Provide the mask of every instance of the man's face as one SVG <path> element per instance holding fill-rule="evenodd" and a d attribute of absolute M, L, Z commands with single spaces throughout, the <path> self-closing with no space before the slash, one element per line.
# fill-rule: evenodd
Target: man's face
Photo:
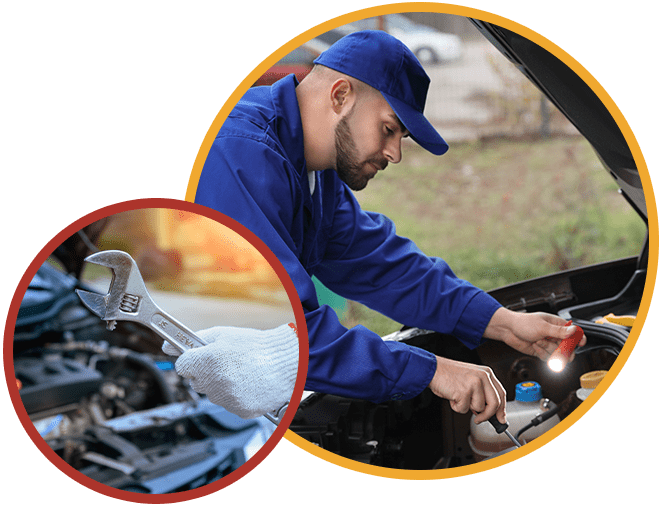
<path fill-rule="evenodd" d="M 340 179 L 348 185 L 351 190 L 358 191 L 364 189 L 369 181 L 380 170 L 384 170 L 389 162 L 398 163 L 401 158 L 401 138 L 408 134 L 384 98 L 377 92 L 357 100 L 349 113 L 341 118 L 335 128 L 336 170 Z"/>

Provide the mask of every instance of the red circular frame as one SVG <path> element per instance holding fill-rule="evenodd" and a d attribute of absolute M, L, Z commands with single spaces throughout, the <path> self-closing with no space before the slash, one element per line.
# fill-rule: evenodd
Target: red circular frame
<path fill-rule="evenodd" d="M 209 208 L 189 202 L 162 198 L 132 200 L 104 207 L 81 218 L 68 226 L 47 243 L 31 263 L 21 279 L 14 294 L 8 313 L 4 339 L 4 366 L 9 394 L 17 414 L 24 428 L 36 446 L 61 471 L 79 483 L 99 493 L 122 500 L 148 504 L 174 503 L 199 498 L 222 489 L 244 476 L 262 462 L 282 438 L 290 424 L 301 400 L 307 373 L 309 348 L 306 322 L 300 300 L 291 279 L 273 252 L 251 231 L 231 218 Z M 202 215 L 227 227 L 239 234 L 260 252 L 276 273 L 286 291 L 295 316 L 299 342 L 299 360 L 297 378 L 291 400 L 283 418 L 269 439 L 257 453 L 239 468 L 221 479 L 193 490 L 168 494 L 145 494 L 120 490 L 98 482 L 86 476 L 64 462 L 47 444 L 39 434 L 30 420 L 21 400 L 15 378 L 13 359 L 13 340 L 18 311 L 29 284 L 39 268 L 63 241 L 86 226 L 103 218 L 125 211 L 139 210 L 149 208 L 164 208 L 180 210 Z"/>

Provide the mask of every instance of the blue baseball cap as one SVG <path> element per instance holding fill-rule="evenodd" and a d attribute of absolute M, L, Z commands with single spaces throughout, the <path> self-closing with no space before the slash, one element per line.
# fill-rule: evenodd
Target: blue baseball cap
<path fill-rule="evenodd" d="M 448 149 L 448 145 L 423 114 L 430 79 L 413 53 L 399 40 L 383 31 L 375 30 L 366 30 L 349 34 L 335 43 L 314 60 L 315 64 L 322 65 L 359 80 L 380 91 L 383 96 L 412 137 L 419 145 L 435 155 L 443 155 Z"/>

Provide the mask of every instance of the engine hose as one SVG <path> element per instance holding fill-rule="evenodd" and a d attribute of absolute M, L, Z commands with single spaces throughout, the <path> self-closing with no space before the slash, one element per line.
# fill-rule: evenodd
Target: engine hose
<path fill-rule="evenodd" d="M 526 431 L 533 427 L 539 425 L 556 414 L 560 410 L 560 406 L 554 404 L 551 408 L 532 419 L 530 423 L 523 427 L 516 435 L 516 439 L 519 440 L 520 436 Z"/>
<path fill-rule="evenodd" d="M 120 347 L 107 347 L 107 343 L 103 342 L 104 344 L 88 341 L 63 344 L 57 343 L 49 346 L 49 349 L 56 350 L 85 350 L 95 353 L 90 359 L 88 366 L 92 369 L 96 369 L 96 363 L 100 360 L 109 359 L 126 359 L 134 363 L 147 369 L 151 374 L 157 383 L 164 399 L 165 403 L 170 403 L 177 402 L 175 395 L 167 381 L 163 372 L 155 363 L 152 358 L 144 354 Z"/>
<path fill-rule="evenodd" d="M 169 404 L 177 402 L 175 395 L 167 382 L 163 372 L 154 362 L 151 358 L 143 355 L 143 354 L 124 349 L 115 349 L 120 357 L 126 359 L 147 369 L 154 378 L 163 396 L 165 403 Z M 109 354 L 113 355 L 113 349 Z"/>
<path fill-rule="evenodd" d="M 132 352 L 127 356 L 131 359 L 143 365 L 151 372 L 155 379 L 161 390 L 166 404 L 174 403 L 177 402 L 175 395 L 167 381 L 163 372 L 154 362 L 151 358 L 146 357 L 140 353 Z"/>

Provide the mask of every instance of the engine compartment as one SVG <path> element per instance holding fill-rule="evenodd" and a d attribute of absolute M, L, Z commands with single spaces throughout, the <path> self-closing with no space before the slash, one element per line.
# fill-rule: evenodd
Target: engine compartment
<path fill-rule="evenodd" d="M 273 434 L 274 426 L 265 420 L 244 420 L 211 403 L 193 391 L 174 369 L 175 358 L 162 354 L 160 339 L 145 327 L 120 321 L 114 331 L 107 330 L 105 324 L 81 305 L 73 290 L 78 284 L 77 279 L 46 262 L 31 282 L 19 310 L 14 336 L 14 370 L 21 400 L 30 420 L 39 434 L 58 457 L 71 467 L 98 482 L 122 490 L 147 493 L 169 493 L 193 489 L 220 479 L 243 465 Z"/>
<path fill-rule="evenodd" d="M 459 414 L 451 410 L 448 401 L 438 398 L 427 389 L 421 395 L 406 401 L 395 401 L 379 404 L 321 394 L 312 394 L 304 400 L 290 428 L 305 439 L 322 448 L 355 461 L 388 468 L 422 470 L 455 467 L 476 463 L 477 459 L 469 444 L 471 414 Z M 478 352 L 468 350 L 452 336 L 427 333 L 406 339 L 407 344 L 423 348 L 440 356 L 491 367 L 508 393 L 508 400 L 512 400 L 516 384 L 525 381 L 536 381 L 541 385 L 544 396 L 560 406 L 559 416 L 562 420 L 576 408 L 573 394 L 579 387 L 579 379 L 582 374 L 596 370 L 608 370 L 617 358 L 621 343 L 614 342 L 609 336 L 590 331 L 586 333 L 590 344 L 582 350 L 560 376 L 554 374 L 538 359 L 518 354 L 501 343 L 488 342 Z"/>
<path fill-rule="evenodd" d="M 450 359 L 489 366 L 506 389 L 509 401 L 513 401 L 517 383 L 534 381 L 541 385 L 544 398 L 548 399 L 562 421 L 582 402 L 576 396 L 582 374 L 594 371 L 608 371 L 614 364 L 627 339 L 631 328 L 622 325 L 597 323 L 598 318 L 608 313 L 637 315 L 647 271 L 638 267 L 636 258 L 624 262 L 617 262 L 552 276 L 506 287 L 494 295 L 504 305 L 518 311 L 547 311 L 572 320 L 583 329 L 587 338 L 587 346 L 577 349 L 575 359 L 560 373 L 552 372 L 544 361 L 518 352 L 502 343 L 488 340 L 475 350 L 470 350 L 454 337 L 420 329 L 406 328 L 383 339 L 395 339 Z M 422 470 L 451 468 L 473 464 L 484 457 L 470 447 L 471 414 L 460 414 L 451 410 L 449 402 L 434 395 L 428 388 L 414 399 L 376 404 L 365 401 L 309 392 L 302 402 L 290 429 L 308 441 L 328 451 L 358 462 L 394 469 Z M 609 279 L 608 291 L 595 289 L 597 280 Z"/>

